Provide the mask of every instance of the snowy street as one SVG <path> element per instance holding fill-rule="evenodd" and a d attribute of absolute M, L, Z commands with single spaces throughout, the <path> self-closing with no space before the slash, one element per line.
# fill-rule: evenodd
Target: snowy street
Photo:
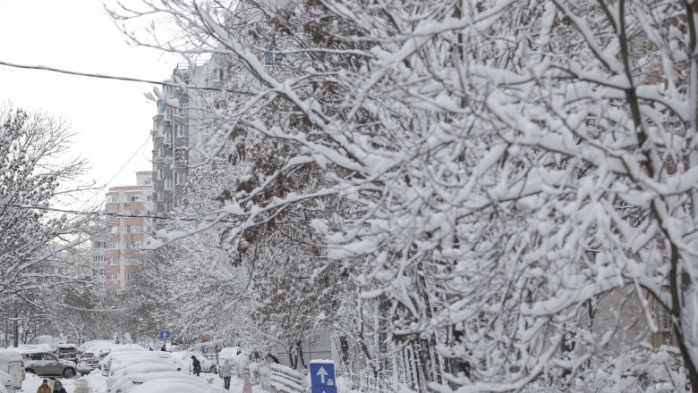
<path fill-rule="evenodd" d="M 92 373 L 83 377 L 76 377 L 69 379 L 59 379 L 68 393 L 107 393 L 106 377 L 102 376 L 98 369 Z M 44 378 L 35 376 L 34 374 L 28 374 L 23 383 L 21 392 L 26 393 L 32 393 L 36 392 Z M 201 378 L 208 384 L 223 391 L 223 379 L 216 374 L 201 374 Z M 231 379 L 230 392 L 241 393 L 243 388 L 243 380 L 234 377 Z M 268 393 L 267 391 L 258 386 L 253 386 L 253 393 Z M 52 378 L 47 378 L 50 386 L 53 386 L 53 382 L 58 379 Z"/>

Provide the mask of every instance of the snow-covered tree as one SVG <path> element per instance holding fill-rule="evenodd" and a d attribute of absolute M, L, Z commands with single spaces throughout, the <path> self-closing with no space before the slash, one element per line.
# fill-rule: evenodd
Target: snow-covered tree
<path fill-rule="evenodd" d="M 697 281 L 698 155 L 698 11 L 693 3 L 682 1 L 480 1 L 424 0 L 408 3 L 401 1 L 327 0 L 278 3 L 190 1 L 177 2 L 146 0 L 144 9 L 120 13 L 125 19 L 152 11 L 167 13 L 186 35 L 178 47 L 166 47 L 192 58 L 206 52 L 226 56 L 253 80 L 230 96 L 211 144 L 220 147 L 240 127 L 284 144 L 289 154 L 280 156 L 282 162 L 246 191 L 233 194 L 213 214 L 239 222 L 230 233 L 233 238 L 264 224 L 273 216 L 328 197 L 346 204 L 329 218 L 313 217 L 314 236 L 321 236 L 327 263 L 348 265 L 363 298 L 375 300 L 387 343 L 413 352 L 410 368 L 418 385 L 442 391 L 510 391 L 552 389 L 575 391 L 634 391 L 647 381 L 669 381 L 677 391 L 698 386 L 698 304 Z M 309 166 L 318 172 L 318 181 L 293 192 L 278 194 L 276 181 Z M 666 307 L 675 349 L 649 345 L 649 336 L 658 332 L 656 313 Z"/>

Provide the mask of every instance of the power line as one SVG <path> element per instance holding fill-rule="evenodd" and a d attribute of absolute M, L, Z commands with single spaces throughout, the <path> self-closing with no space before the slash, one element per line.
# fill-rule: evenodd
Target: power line
<path fill-rule="evenodd" d="M 87 211 L 36 206 L 16 204 L 4 204 L 0 206 L 12 207 L 24 209 L 33 209 L 45 211 L 78 215 L 93 216 L 105 216 L 117 218 L 145 218 L 165 220 L 173 220 L 197 222 L 198 221 L 204 221 L 233 222 L 235 221 L 219 218 L 211 218 L 207 219 L 187 218 L 183 217 L 179 218 L 151 215 L 145 215 L 123 214 L 115 212 L 103 211 Z"/>
<path fill-rule="evenodd" d="M 29 65 L 12 63 L 0 60 L 0 66 L 4 66 L 22 69 L 46 71 L 76 76 L 80 76 L 100 79 L 115 80 L 129 82 L 143 83 L 177 87 L 183 87 L 182 84 L 159 81 L 130 77 L 99 74 L 67 70 L 39 65 Z M 244 94 L 243 92 L 230 90 L 222 88 L 195 86 L 186 84 L 186 89 L 221 92 L 222 91 L 231 93 Z"/>

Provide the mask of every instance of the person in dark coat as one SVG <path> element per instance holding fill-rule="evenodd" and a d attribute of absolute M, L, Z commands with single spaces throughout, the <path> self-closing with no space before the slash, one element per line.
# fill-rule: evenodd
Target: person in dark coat
<path fill-rule="evenodd" d="M 201 365 L 199 360 L 194 356 L 191 357 L 192 361 L 193 374 L 197 375 L 198 377 L 201 371 Z"/>
<path fill-rule="evenodd" d="M 62 385 L 60 381 L 55 381 L 54 386 L 53 393 L 68 393 Z"/>

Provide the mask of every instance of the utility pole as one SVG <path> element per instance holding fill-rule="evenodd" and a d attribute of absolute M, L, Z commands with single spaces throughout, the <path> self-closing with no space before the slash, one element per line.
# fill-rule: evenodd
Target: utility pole
<path fill-rule="evenodd" d="M 5 314 L 4 327 L 4 347 L 7 348 L 8 346 L 8 318 L 7 314 Z"/>

